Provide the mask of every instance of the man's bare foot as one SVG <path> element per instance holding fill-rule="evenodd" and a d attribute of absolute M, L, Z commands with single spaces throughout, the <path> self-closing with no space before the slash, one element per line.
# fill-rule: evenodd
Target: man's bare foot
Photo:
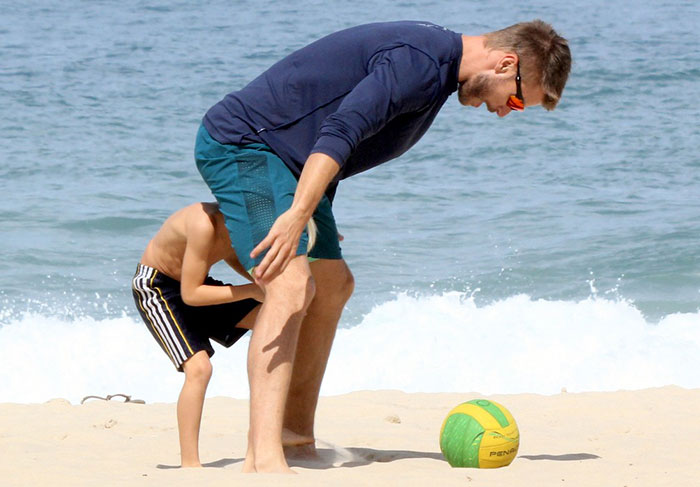
<path fill-rule="evenodd" d="M 314 443 L 306 443 L 308 444 L 283 446 L 285 457 L 290 460 L 320 460 L 320 457 L 317 451 Z"/>
<path fill-rule="evenodd" d="M 314 438 L 310 436 L 306 436 L 298 434 L 288 429 L 284 428 L 282 431 L 282 445 L 286 447 L 287 446 L 297 446 L 310 444 L 314 444 L 315 442 Z"/>
<path fill-rule="evenodd" d="M 181 468 L 200 468 L 202 467 L 201 463 L 198 462 L 194 463 L 187 462 L 183 462 L 181 465 Z"/>
<path fill-rule="evenodd" d="M 318 459 L 318 455 L 315 446 L 315 441 L 313 437 L 298 434 L 285 428 L 282 432 L 282 441 L 285 457 L 289 459 L 302 460 L 309 460 Z"/>
<path fill-rule="evenodd" d="M 257 457 L 253 454 L 253 450 L 249 448 L 246 455 L 242 469 L 242 473 L 275 473 L 294 474 L 298 473 L 290 469 L 284 457 L 276 460 L 272 458 L 268 459 L 269 460 L 258 461 Z"/>
<path fill-rule="evenodd" d="M 268 473 L 291 474 L 298 474 L 286 465 L 286 463 L 281 463 L 265 465 L 254 465 L 252 461 L 250 463 L 246 461 L 242 470 L 242 473 Z"/>

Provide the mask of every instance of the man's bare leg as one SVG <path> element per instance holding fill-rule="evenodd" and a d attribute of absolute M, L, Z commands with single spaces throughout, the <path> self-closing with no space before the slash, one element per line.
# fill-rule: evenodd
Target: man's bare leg
<path fill-rule="evenodd" d="M 314 284 L 306 256 L 298 256 L 292 260 L 283 272 L 265 285 L 265 300 L 258 314 L 250 342 L 248 356 L 248 372 L 250 387 L 250 425 L 248 450 L 243 468 L 244 472 L 293 472 L 287 465 L 282 447 L 282 426 L 300 327 L 304 316 L 314 294 Z"/>
<path fill-rule="evenodd" d="M 286 405 L 284 421 L 283 442 L 287 447 L 287 453 L 293 455 L 314 455 L 314 419 L 321 385 L 338 323 L 343 310 L 354 289 L 353 276 L 344 260 L 321 260 L 311 262 L 310 266 L 316 287 L 316 293 L 309 307 L 300 330 L 290 387 Z"/>
<path fill-rule="evenodd" d="M 183 368 L 185 375 L 185 381 L 177 402 L 177 415 L 182 467 L 201 467 L 198 449 L 198 442 L 205 394 L 212 372 L 212 368 L 207 351 L 202 350 L 196 353 L 183 364 Z"/>

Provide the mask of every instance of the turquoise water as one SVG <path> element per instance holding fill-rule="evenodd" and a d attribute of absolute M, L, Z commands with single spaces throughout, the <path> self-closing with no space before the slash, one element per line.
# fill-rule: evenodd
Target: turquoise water
<path fill-rule="evenodd" d="M 358 284 L 341 322 L 341 329 L 364 335 L 365 353 L 390 355 L 422 346 L 426 336 L 436 340 L 433 351 L 450 349 L 451 328 L 474 348 L 489 340 L 476 329 L 518 337 L 521 346 L 533 335 L 549 338 L 520 349 L 537 356 L 563 346 L 563 355 L 585 362 L 579 339 L 598 329 L 599 348 L 592 347 L 590 358 L 610 357 L 610 366 L 650 363 L 649 349 L 662 350 L 655 363 L 672 363 L 682 348 L 692 364 L 700 342 L 700 166 L 697 92 L 700 87 L 700 15 L 696 1 L 659 2 L 641 7 L 609 2 L 487 2 L 326 2 L 305 0 L 294 4 L 212 2 L 196 7 L 187 2 L 3 2 L 0 12 L 0 134 L 0 363 L 10 360 L 10 349 L 20 360 L 36 356 L 37 371 L 27 370 L 0 400 L 36 400 L 73 386 L 56 377 L 42 378 L 46 362 L 85 371 L 98 357 L 67 357 L 64 352 L 78 343 L 102 353 L 111 364 L 134 351 L 118 347 L 120 337 L 146 341 L 135 367 L 165 360 L 141 327 L 130 297 L 129 280 L 146 243 L 169 213 L 192 202 L 212 199 L 194 167 L 192 152 L 197 125 L 208 107 L 287 53 L 327 33 L 363 22 L 404 19 L 428 20 L 470 35 L 541 16 L 570 40 L 575 63 L 562 103 L 554 113 L 536 109 L 502 118 L 449 100 L 427 136 L 402 158 L 341 183 L 334 206 L 345 255 Z M 470 388 L 508 392 L 529 384 L 529 390 L 552 392 L 559 384 L 594 389 L 673 383 L 698 387 L 700 380 L 669 365 L 669 370 L 645 383 L 636 383 L 634 371 L 608 384 L 596 370 L 577 369 L 553 383 L 535 373 L 519 380 L 504 372 L 483 381 L 437 383 L 444 389 Z M 344 385 L 425 390 L 435 379 L 405 381 L 388 373 L 390 379 L 356 383 L 347 377 L 331 379 L 326 391 L 342 393 Z M 335 355 L 352 361 L 351 338 L 337 343 Z M 31 376 L 42 384 L 36 397 L 27 394 L 21 385 Z M 396 357 L 382 365 L 410 370 L 414 362 Z M 627 339 L 639 345 L 619 356 L 614 351 Z M 105 352 L 101 334 L 121 330 Z M 216 267 L 217 278 L 234 279 L 226 268 Z M 103 376 L 86 377 L 92 393 Z M 132 374 L 124 368 L 115 381 Z M 563 325 L 577 324 L 561 336 Z M 168 399 L 170 391 L 151 393 Z M 562 367 L 555 361 L 541 369 Z"/>

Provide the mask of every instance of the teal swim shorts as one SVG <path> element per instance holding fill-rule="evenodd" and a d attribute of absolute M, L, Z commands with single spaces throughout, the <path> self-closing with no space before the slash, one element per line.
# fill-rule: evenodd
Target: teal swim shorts
<path fill-rule="evenodd" d="M 224 216 L 233 247 L 242 265 L 250 271 L 263 260 L 265 253 L 252 260 L 250 253 L 266 236 L 277 217 L 291 207 L 297 184 L 297 180 L 292 172 L 270 148 L 263 144 L 232 145 L 220 143 L 214 140 L 202 124 L 199 129 L 195 145 L 195 158 L 198 170 L 215 197 Z M 330 200 L 324 195 L 313 215 L 317 228 L 317 236 L 314 246 L 308 254 L 311 259 L 343 259 Z M 297 255 L 307 254 L 308 236 L 305 230 L 298 244 Z"/>

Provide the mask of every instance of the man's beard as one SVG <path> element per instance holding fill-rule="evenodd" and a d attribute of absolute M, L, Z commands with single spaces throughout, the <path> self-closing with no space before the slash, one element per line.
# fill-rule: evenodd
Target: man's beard
<path fill-rule="evenodd" d="M 460 85 L 458 92 L 458 97 L 461 104 L 465 105 L 469 105 L 473 103 L 475 99 L 480 102 L 484 100 L 486 95 L 490 90 L 492 83 L 491 78 L 485 74 L 477 74 L 477 75 L 467 80 Z"/>

